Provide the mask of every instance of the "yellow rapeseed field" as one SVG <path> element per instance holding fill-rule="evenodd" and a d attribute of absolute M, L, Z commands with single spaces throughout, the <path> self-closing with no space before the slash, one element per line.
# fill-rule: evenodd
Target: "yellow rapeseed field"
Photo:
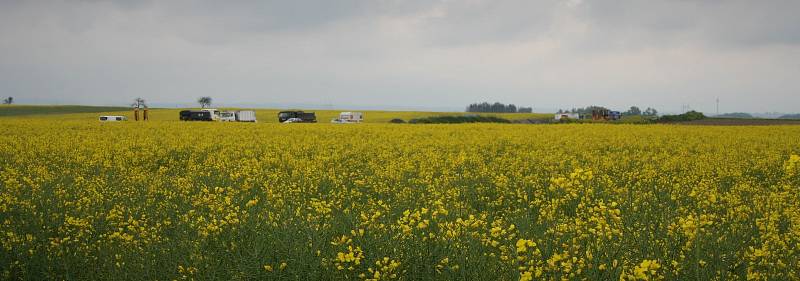
<path fill-rule="evenodd" d="M 444 125 L 364 124 L 359 125 L 179 122 L 171 110 L 168 118 L 146 122 L 98 123 L 95 114 L 74 114 L 67 118 L 2 117 L 0 129 L 0 278 L 30 280 L 550 280 L 800 280 L 800 126 L 727 127 L 579 124 L 547 125 L 483 124 Z"/>

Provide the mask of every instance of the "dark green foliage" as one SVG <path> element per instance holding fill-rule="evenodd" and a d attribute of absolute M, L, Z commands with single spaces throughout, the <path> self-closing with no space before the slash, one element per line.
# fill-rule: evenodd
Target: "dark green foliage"
<path fill-rule="evenodd" d="M 559 109 L 557 113 L 576 113 L 584 115 L 590 115 L 596 111 L 600 112 L 609 111 L 613 111 L 607 107 L 601 106 L 592 105 L 584 108 Z M 655 116 L 659 113 L 656 109 L 648 107 L 643 111 L 637 106 L 631 106 L 629 110 L 622 113 L 623 115 L 628 116 L 636 116 L 640 115 L 645 116 Z"/>
<path fill-rule="evenodd" d="M 660 117 L 657 121 L 660 122 L 677 122 L 688 121 L 701 120 L 706 118 L 706 117 L 703 113 L 695 111 L 690 111 L 683 114 L 675 115 L 665 115 Z"/>
<path fill-rule="evenodd" d="M 735 112 L 733 113 L 726 113 L 715 116 L 715 117 L 724 118 L 744 118 L 749 119 L 754 118 L 751 114 L 747 113 L 739 112 Z"/>
<path fill-rule="evenodd" d="M 389 123 L 393 123 L 398 124 L 407 123 L 403 120 L 398 118 L 394 118 L 389 121 Z"/>
<path fill-rule="evenodd" d="M 485 116 L 472 115 L 468 116 L 436 116 L 424 118 L 412 119 L 408 122 L 414 124 L 445 124 L 468 123 L 512 123 L 509 120 L 493 116 Z"/>
<path fill-rule="evenodd" d="M 198 104 L 200 104 L 202 109 L 203 108 L 210 107 L 212 103 L 213 99 L 212 98 L 208 96 L 206 96 L 198 98 Z"/>
<path fill-rule="evenodd" d="M 505 104 L 497 102 L 491 104 L 487 102 L 479 103 L 470 104 L 465 111 L 470 112 L 480 112 L 503 113 L 532 113 L 532 107 L 518 107 L 513 104 Z"/>
<path fill-rule="evenodd" d="M 623 113 L 623 115 L 630 116 L 635 116 L 642 115 L 642 112 L 640 108 L 636 106 L 631 106 L 629 110 Z"/>
<path fill-rule="evenodd" d="M 611 111 L 610 109 L 603 106 L 598 106 L 592 105 L 584 108 L 573 108 L 570 110 L 562 109 L 558 109 L 560 110 L 556 113 L 577 113 L 583 115 L 590 115 L 595 111 Z"/>
<path fill-rule="evenodd" d="M 518 113 L 531 113 L 533 112 L 533 108 L 531 107 L 519 107 L 518 109 Z"/>
<path fill-rule="evenodd" d="M 642 114 L 642 115 L 647 116 L 655 116 L 659 113 L 658 112 L 656 109 L 648 107 Z"/>

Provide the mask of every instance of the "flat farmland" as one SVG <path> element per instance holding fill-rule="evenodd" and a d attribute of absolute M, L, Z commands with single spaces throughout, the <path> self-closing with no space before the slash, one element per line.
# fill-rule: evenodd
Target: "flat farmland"
<path fill-rule="evenodd" d="M 797 280 L 800 271 L 800 126 L 703 126 L 596 124 L 562 124 L 546 125 L 494 124 L 419 125 L 407 124 L 327 124 L 322 113 L 318 124 L 269 124 L 272 112 L 258 111 L 260 123 L 178 122 L 176 110 L 154 110 L 151 122 L 98 123 L 95 113 L 0 118 L 0 275 L 1 279 L 130 280 L 588 280 Z M 381 120 L 426 115 L 422 113 L 366 112 L 365 117 L 380 116 Z"/>

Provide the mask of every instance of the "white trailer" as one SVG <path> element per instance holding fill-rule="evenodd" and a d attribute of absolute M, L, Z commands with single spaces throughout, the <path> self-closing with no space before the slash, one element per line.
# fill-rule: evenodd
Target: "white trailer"
<path fill-rule="evenodd" d="M 241 111 L 237 111 L 235 115 L 235 120 L 239 122 L 257 122 L 255 111 L 245 110 Z"/>
<path fill-rule="evenodd" d="M 363 113 L 359 112 L 341 112 L 338 119 L 336 119 L 332 120 L 332 123 L 359 123 L 363 121 Z"/>

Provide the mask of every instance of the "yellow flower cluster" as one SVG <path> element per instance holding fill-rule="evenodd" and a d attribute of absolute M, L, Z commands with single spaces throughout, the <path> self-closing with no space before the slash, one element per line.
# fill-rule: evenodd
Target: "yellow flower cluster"
<path fill-rule="evenodd" d="M 620 277 L 619 281 L 628 280 L 662 280 L 663 276 L 659 275 L 659 270 L 661 266 L 657 261 L 653 260 L 643 260 L 639 265 L 635 266 L 631 272 L 627 272 L 623 271 L 623 273 Z"/>
<path fill-rule="evenodd" d="M 539 278 L 543 275 L 541 253 L 534 241 L 525 239 L 520 239 L 515 243 L 518 268 L 520 275 L 520 280 L 532 280 L 535 278 Z"/>
<path fill-rule="evenodd" d="M 355 269 L 355 267 L 361 265 L 364 256 L 363 252 L 360 247 L 353 247 L 352 245 L 348 245 L 346 252 L 338 252 L 335 261 L 335 265 L 338 270 L 344 270 L 346 269 L 351 271 Z"/>
<path fill-rule="evenodd" d="M 800 156 L 796 155 L 791 155 L 789 159 L 786 161 L 785 168 L 786 176 L 789 177 L 793 177 L 799 174 L 800 174 Z"/>
<path fill-rule="evenodd" d="M 656 125 L 565 124 L 548 126 L 498 124 L 423 125 L 361 124 L 350 126 L 323 124 L 216 123 L 163 121 L 102 123 L 78 114 L 59 122 L 46 118 L 0 118 L 0 250 L 0 279 L 105 280 L 113 279 L 196 280 L 676 280 L 800 280 L 800 127 L 701 127 Z"/>
<path fill-rule="evenodd" d="M 367 281 L 392 280 L 398 278 L 398 273 L 401 263 L 397 261 L 393 260 L 388 257 L 384 257 L 383 259 L 375 262 L 375 269 L 371 268 L 373 267 L 368 268 L 369 275 L 365 274 L 359 276 L 364 279 Z"/>

